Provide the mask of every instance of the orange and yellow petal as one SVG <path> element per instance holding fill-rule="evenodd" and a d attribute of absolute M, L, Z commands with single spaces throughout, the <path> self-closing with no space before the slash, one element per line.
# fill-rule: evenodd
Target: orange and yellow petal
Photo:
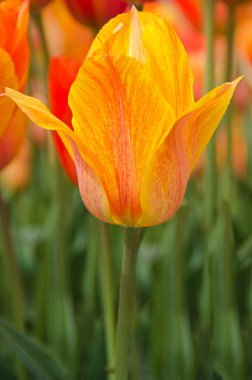
<path fill-rule="evenodd" d="M 83 143 L 84 148 L 81 152 L 83 158 L 88 165 L 93 168 L 105 191 L 109 202 L 114 223 L 129 225 L 133 225 L 141 221 L 140 186 L 142 172 L 154 153 L 164 140 L 168 133 L 174 120 L 174 114 L 162 95 L 159 89 L 151 79 L 144 66 L 134 59 L 125 57 L 114 57 L 104 56 L 96 60 L 89 58 L 82 67 L 70 91 L 69 98 L 69 103 L 73 113 L 73 122 L 74 132 Z"/>
<path fill-rule="evenodd" d="M 103 187 L 99 179 L 92 168 L 85 163 L 80 154 L 76 148 L 75 153 L 75 161 L 78 180 L 80 194 L 84 204 L 91 214 L 100 220 L 110 223 L 114 223 L 111 214 L 109 202 Z"/>
<path fill-rule="evenodd" d="M 229 104 L 235 89 L 241 78 L 241 76 L 232 82 L 228 82 L 216 87 L 196 102 L 192 110 L 178 121 L 175 127 L 181 130 L 184 130 L 183 135 L 185 139 L 188 151 L 188 155 L 190 159 L 190 166 L 192 170 L 203 152 L 221 120 Z"/>
<path fill-rule="evenodd" d="M 172 129 L 169 136 L 158 150 L 153 158 L 152 162 L 147 166 L 142 178 L 141 189 L 141 201 L 143 217 L 141 222 L 141 226 L 151 226 L 163 223 L 171 218 L 181 204 L 185 193 L 187 183 L 189 178 L 190 168 L 186 150 L 178 130 Z"/>
<path fill-rule="evenodd" d="M 224 84 L 214 89 L 198 101 L 190 112 L 178 120 L 162 145 L 156 153 L 151 164 L 147 167 L 143 177 L 141 191 L 141 201 L 143 212 L 143 216 L 142 225 L 146 226 L 163 223 L 172 217 L 181 203 L 183 199 L 190 174 L 217 127 L 227 108 L 236 86 L 240 79 L 239 77 L 236 81 Z"/>
<path fill-rule="evenodd" d="M 3 93 L 6 86 L 10 86 L 15 89 L 17 88 L 17 80 L 13 63 L 9 54 L 4 50 L 0 48 L 0 93 Z M 1 116 L 0 131 L 0 140 L 8 125 L 14 111 L 15 105 L 11 100 L 4 96 L 0 96 L 0 112 Z"/>
<path fill-rule="evenodd" d="M 106 54 L 112 56 L 126 56 L 134 58 L 145 64 L 153 78 L 160 88 L 163 95 L 174 111 L 177 117 L 187 111 L 192 105 L 194 101 L 193 92 L 193 79 L 191 70 L 189 64 L 188 56 L 182 44 L 174 30 L 162 17 L 148 12 L 139 12 L 133 7 L 132 11 L 118 16 L 103 27 L 91 46 L 88 57 L 95 56 L 102 56 Z"/>
<path fill-rule="evenodd" d="M 45 129 L 57 131 L 72 158 L 73 156 L 73 150 L 72 143 L 74 142 L 74 138 L 73 131 L 64 123 L 52 114 L 44 104 L 38 100 L 32 97 L 23 94 L 10 88 L 5 88 L 5 94 L 16 103 L 21 110 L 36 124 Z"/>
<path fill-rule="evenodd" d="M 152 76 L 158 84 L 164 96 L 175 112 L 176 117 L 177 117 L 188 110 L 194 102 L 193 91 L 193 78 L 189 63 L 188 56 L 182 44 L 174 30 L 168 23 L 159 16 L 147 13 L 148 17 L 145 22 L 143 15 L 140 13 L 140 24 L 146 24 L 141 32 L 141 37 L 143 42 L 143 46 L 146 46 L 150 62 Z"/>

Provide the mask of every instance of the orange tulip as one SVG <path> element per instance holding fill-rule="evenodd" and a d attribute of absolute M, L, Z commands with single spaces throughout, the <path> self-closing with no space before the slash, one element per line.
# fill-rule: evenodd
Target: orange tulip
<path fill-rule="evenodd" d="M 3 187 L 9 191 L 14 192 L 22 191 L 28 184 L 30 180 L 31 176 L 31 162 L 32 164 L 31 155 L 31 151 L 29 143 L 26 138 L 21 145 L 18 153 L 6 167 L 1 171 L 0 175 L 0 179 Z"/>
<path fill-rule="evenodd" d="M 138 13 L 134 7 L 131 13 L 119 15 L 106 24 L 94 41 L 69 93 L 69 104 L 73 114 L 73 131 L 54 115 L 38 100 L 24 95 L 12 89 L 6 89 L 6 94 L 36 123 L 44 128 L 57 131 L 75 162 L 81 196 L 86 206 L 93 215 L 103 221 L 126 226 L 149 226 L 162 223 L 170 219 L 182 202 L 190 174 L 221 119 L 229 103 L 239 79 L 218 86 L 195 103 L 193 95 L 193 78 L 188 62 L 188 57 L 180 41 L 171 26 L 160 16 L 146 12 Z"/>
<path fill-rule="evenodd" d="M 80 21 L 85 23 L 87 22 L 92 24 L 97 27 L 101 27 L 103 25 L 111 18 L 124 11 L 125 11 L 127 4 L 122 0 L 66 0 L 66 4 L 67 4 L 74 17 Z"/>
<path fill-rule="evenodd" d="M 94 32 L 91 28 L 81 24 L 73 17 L 63 0 L 54 0 L 41 11 L 46 40 L 50 56 L 69 56 L 82 62 L 89 49 L 94 37 Z"/>
<path fill-rule="evenodd" d="M 72 112 L 68 104 L 68 97 L 71 86 L 77 75 L 80 65 L 79 63 L 72 59 L 64 57 L 56 57 L 51 60 L 49 70 L 49 89 L 50 101 L 52 113 L 72 129 Z M 77 175 L 74 162 L 64 145 L 60 137 L 56 131 L 53 135 L 56 146 L 61 163 L 65 169 L 69 177 L 74 184 L 78 185 Z M 63 77 L 65 81 L 61 81 Z"/>
<path fill-rule="evenodd" d="M 25 85 L 27 74 L 29 58 L 29 51 L 26 37 L 28 20 L 28 11 L 29 3 L 25 0 L 7 0 L 0 3 L 0 57 L 0 91 L 4 91 L 5 86 L 10 86 L 18 90 L 23 91 Z M 14 157 L 24 137 L 26 125 L 26 121 L 19 109 L 7 98 L 1 96 L 0 101 L 0 112 L 1 116 L 0 131 L 0 170 Z"/>

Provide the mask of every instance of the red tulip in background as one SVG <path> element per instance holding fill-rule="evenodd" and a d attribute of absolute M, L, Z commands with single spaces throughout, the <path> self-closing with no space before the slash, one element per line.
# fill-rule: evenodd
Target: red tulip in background
<path fill-rule="evenodd" d="M 171 1 L 178 5 L 193 25 L 198 28 L 203 29 L 204 27 L 204 8 L 202 5 L 202 1 L 198 0 L 173 0 Z M 227 19 L 228 15 L 228 6 L 221 0 L 215 0 L 215 23 L 216 31 L 224 32 L 226 28 Z"/>
<path fill-rule="evenodd" d="M 56 57 L 51 60 L 49 71 L 49 93 L 52 113 L 72 129 L 72 112 L 68 104 L 68 97 L 70 88 L 76 77 L 80 66 L 78 62 L 70 58 L 64 57 Z M 74 163 L 57 132 L 52 132 L 60 160 L 68 175 L 72 182 L 77 185 L 78 184 L 76 171 Z"/>
<path fill-rule="evenodd" d="M 104 24 L 110 19 L 120 13 L 125 12 L 127 5 L 125 1 L 119 0 L 66 0 L 67 5 L 72 13 L 79 21 L 83 22 L 87 22 L 92 24 L 98 28 Z"/>
<path fill-rule="evenodd" d="M 200 4 L 199 0 L 174 0 L 174 2 L 178 4 L 185 13 L 194 25 L 198 27 L 202 25 L 202 8 L 200 5 Z"/>

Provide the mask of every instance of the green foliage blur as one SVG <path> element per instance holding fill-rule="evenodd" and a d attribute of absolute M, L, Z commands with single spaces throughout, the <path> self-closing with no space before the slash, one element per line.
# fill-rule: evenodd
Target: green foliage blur
<path fill-rule="evenodd" d="M 15 194 L 4 192 L 3 196 L 9 217 L 15 260 L 8 254 L 2 226 L 0 230 L 0 314 L 0 367 L 1 379 L 83 379 L 98 380 L 113 379 L 107 360 L 104 297 L 103 290 L 108 286 L 103 271 L 109 270 L 111 283 L 112 311 L 115 320 L 117 312 L 123 233 L 122 227 L 105 225 L 106 239 L 105 243 L 101 228 L 102 223 L 96 220 L 85 210 L 77 190 L 71 185 L 57 162 L 51 162 L 44 150 L 34 152 L 32 181 L 25 191 Z M 172 379 L 225 379 L 251 379 L 252 283 L 252 240 L 251 229 L 252 189 L 250 178 L 234 181 L 235 198 L 231 208 L 227 201 L 219 201 L 216 222 L 211 230 L 207 229 L 202 222 L 203 206 L 202 179 L 193 178 L 190 183 L 184 204 L 173 219 L 164 225 L 145 230 L 137 264 L 137 290 L 132 347 L 130 354 L 131 379 L 167 380 Z M 108 243 L 109 259 L 109 268 L 105 268 L 103 256 L 104 245 Z"/>

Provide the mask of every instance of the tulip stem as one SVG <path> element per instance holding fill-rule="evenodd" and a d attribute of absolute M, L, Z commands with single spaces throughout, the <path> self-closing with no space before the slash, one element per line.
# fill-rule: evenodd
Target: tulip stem
<path fill-rule="evenodd" d="M 39 12 L 34 12 L 34 19 L 37 25 L 38 30 L 39 30 L 41 41 L 44 57 L 44 62 L 47 70 L 48 65 L 50 56 L 49 55 L 45 33 L 43 23 L 41 12 L 37 11 Z"/>
<path fill-rule="evenodd" d="M 232 77 L 233 65 L 234 39 L 235 15 L 235 5 L 230 3 L 229 8 L 227 31 L 227 47 L 226 66 L 225 81 L 231 81 Z M 232 158 L 232 104 L 231 104 L 226 114 L 227 138 L 227 160 L 228 182 L 228 198 L 231 203 L 232 197 L 232 169 L 233 165 Z"/>
<path fill-rule="evenodd" d="M 109 229 L 107 224 L 100 222 L 100 232 L 102 244 L 100 266 L 101 287 L 101 291 L 103 311 L 104 322 L 105 330 L 106 352 L 107 356 L 107 366 L 108 370 L 114 366 L 115 354 L 115 320 L 114 307 L 113 284 L 113 278 L 111 257 L 111 253 L 109 241 Z M 114 374 L 109 374 L 108 377 L 109 380 L 114 378 Z"/>
<path fill-rule="evenodd" d="M 115 377 L 116 380 L 127 380 L 128 378 L 129 350 L 131 334 L 135 289 L 136 267 L 137 255 L 139 246 L 141 230 L 128 228 L 125 232 L 124 249 L 122 263 L 120 291 L 117 327 L 116 346 L 116 354 Z"/>
<path fill-rule="evenodd" d="M 207 148 L 206 163 L 206 221 L 208 228 L 213 221 L 215 212 L 216 201 L 217 195 L 217 178 L 216 155 L 216 149 L 215 138 L 212 138 Z M 206 60 L 205 90 L 207 91 L 211 90 L 214 86 L 214 6 L 215 0 L 205 0 L 205 30 L 207 43 Z"/>

